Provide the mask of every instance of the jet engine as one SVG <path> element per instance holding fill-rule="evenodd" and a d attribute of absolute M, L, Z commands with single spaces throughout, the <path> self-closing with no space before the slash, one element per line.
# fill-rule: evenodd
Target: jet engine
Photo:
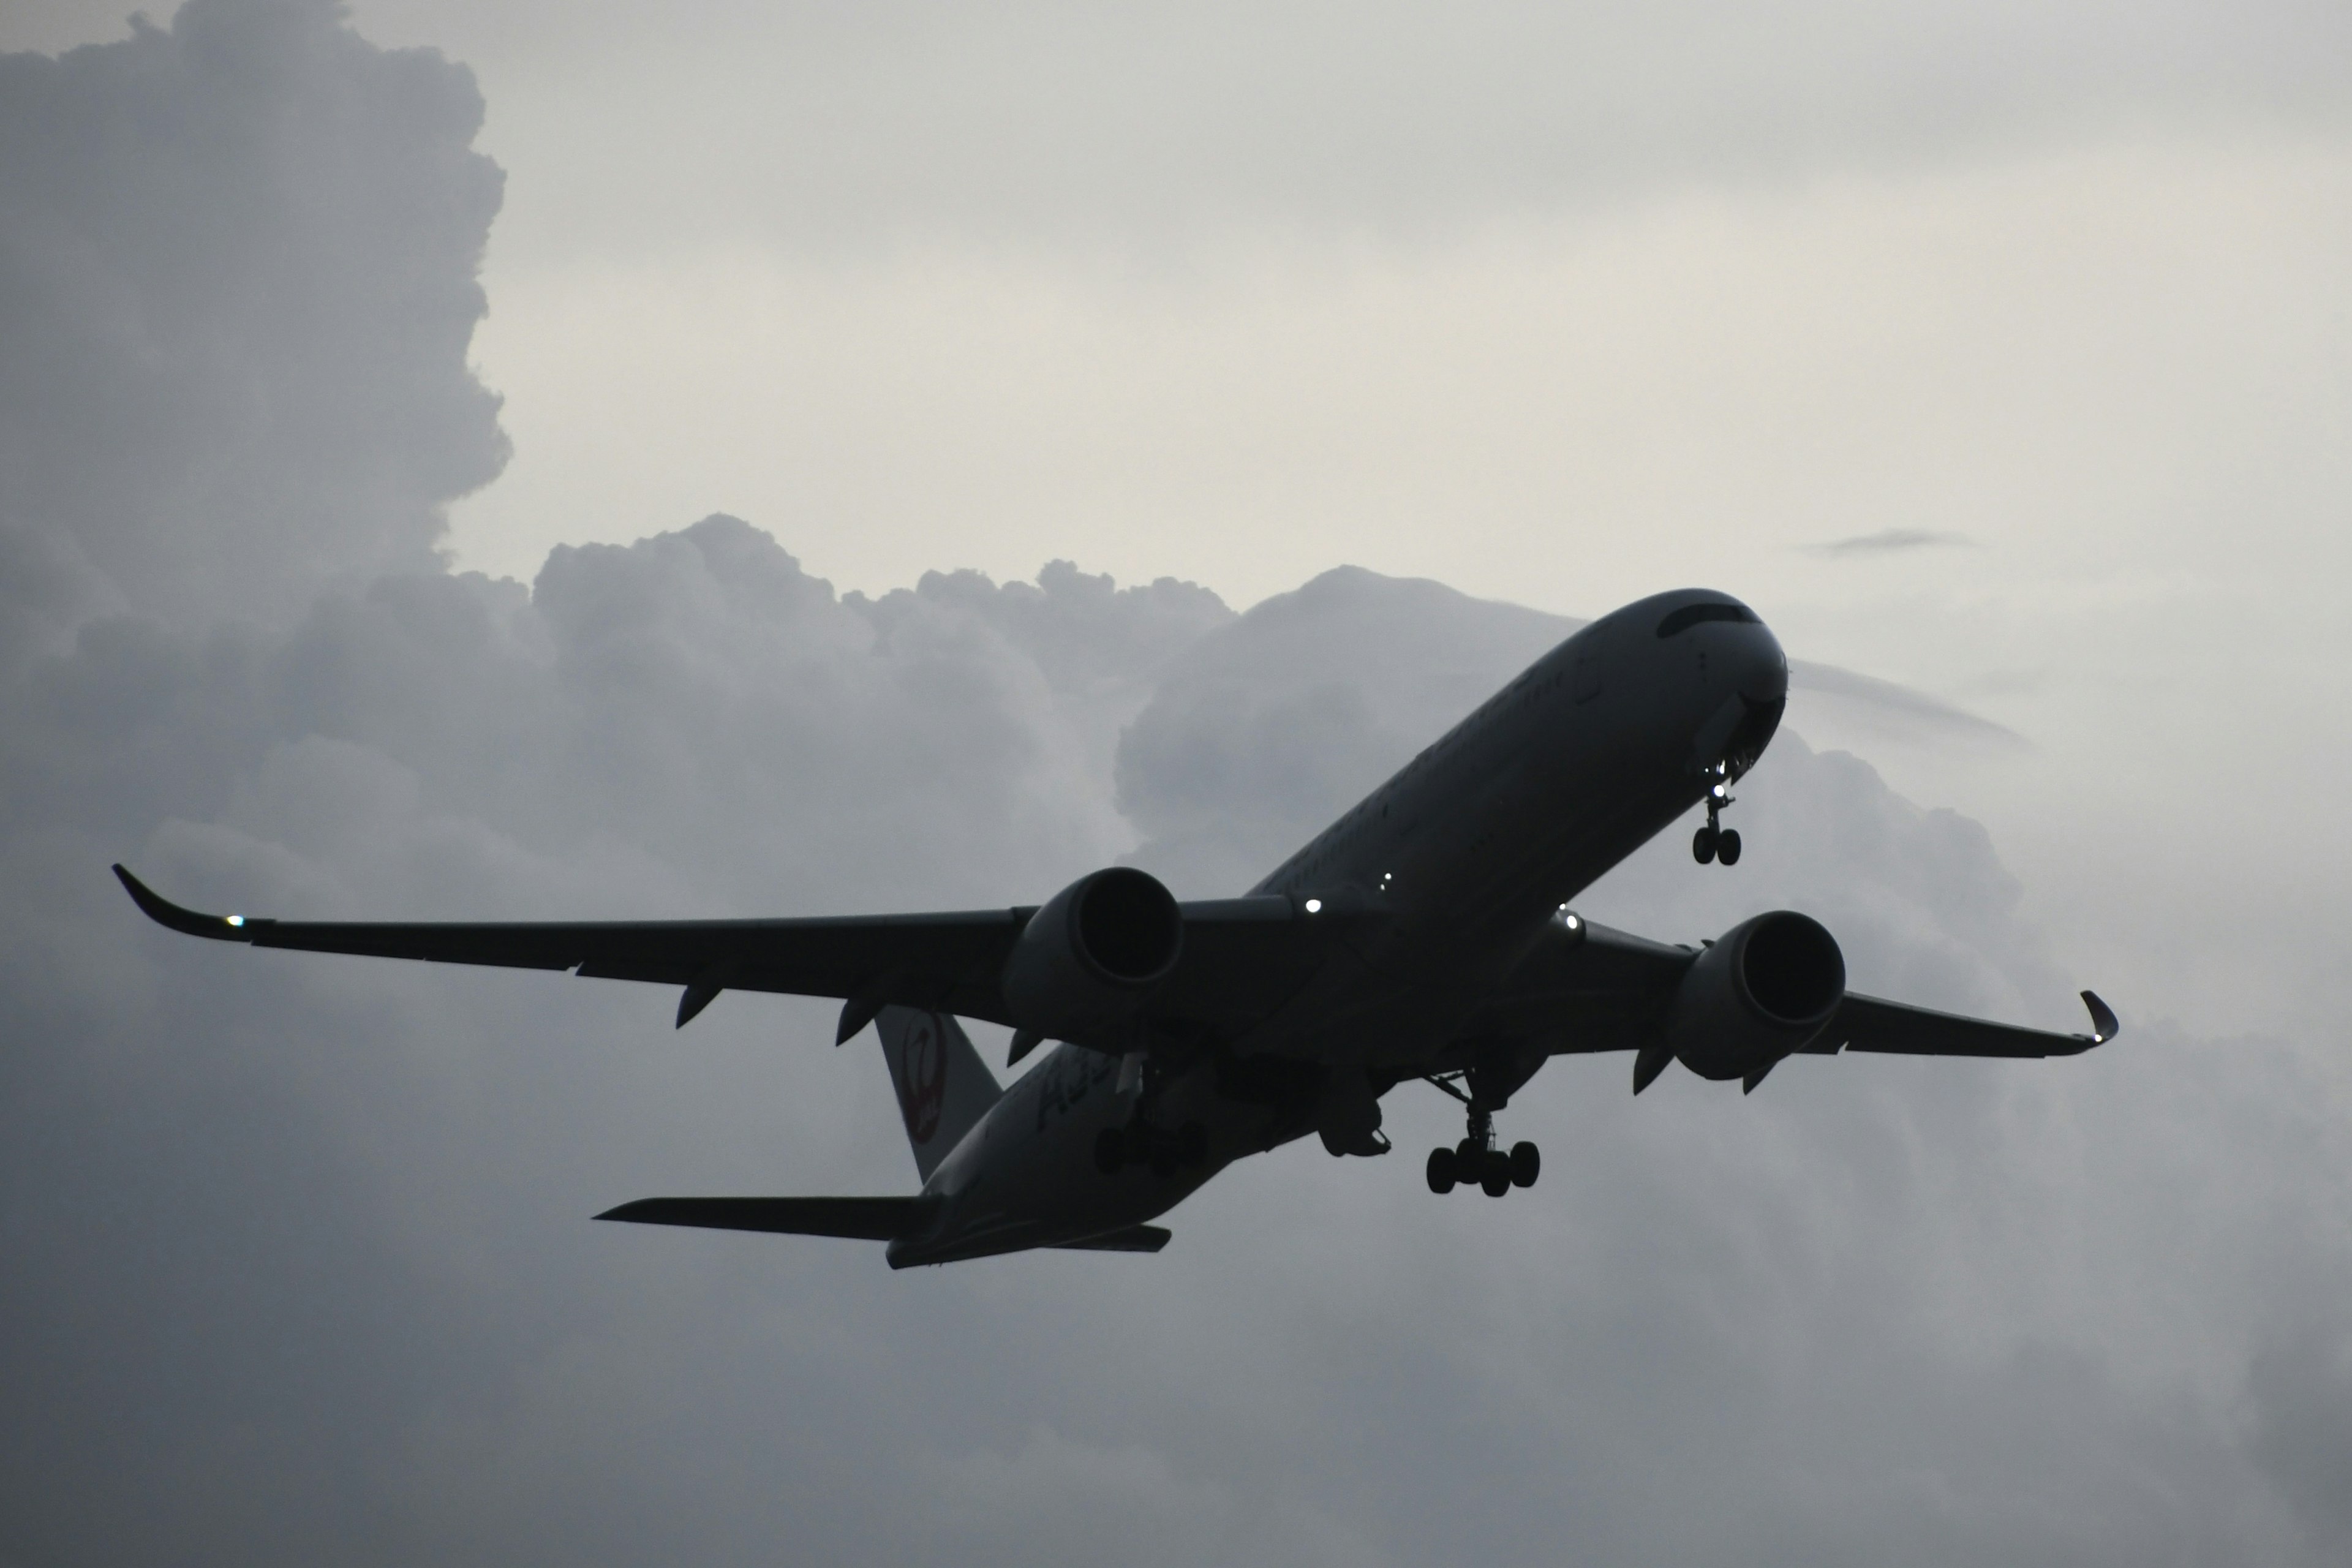
<path fill-rule="evenodd" d="M 1055 895 L 1031 917 L 1006 962 L 1000 984 L 1008 1007 L 1022 1029 L 1045 1037 L 1118 1049 L 1128 1025 L 1151 992 L 1174 968 L 1182 949 L 1183 921 L 1176 900 L 1157 879 L 1133 868 L 1113 868 L 1091 873 Z"/>
<path fill-rule="evenodd" d="M 1662 1043 L 1691 1071 L 1710 1080 L 1751 1079 L 1808 1043 L 1829 1024 L 1845 995 L 1845 970 L 1841 951 L 1829 931 L 1807 916 L 1789 910 L 1760 914 L 1735 927 L 1700 953 L 1680 982 L 1665 1015 Z"/>

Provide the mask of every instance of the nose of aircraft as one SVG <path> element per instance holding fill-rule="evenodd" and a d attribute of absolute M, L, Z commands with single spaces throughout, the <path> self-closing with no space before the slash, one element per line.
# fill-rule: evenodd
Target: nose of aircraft
<path fill-rule="evenodd" d="M 1651 601 L 1658 616 L 1654 636 L 1664 645 L 1688 640 L 1700 643 L 1708 660 L 1737 692 L 1757 705 L 1784 701 L 1788 685 L 1787 659 L 1776 637 L 1752 609 L 1727 595 L 1706 590 L 1685 590 Z"/>
<path fill-rule="evenodd" d="M 1771 631 L 1760 621 L 1739 626 L 1726 641 L 1733 645 L 1732 658 L 1738 662 L 1737 690 L 1754 704 L 1777 704 L 1785 701 L 1789 684 L 1788 664 L 1783 649 Z"/>
<path fill-rule="evenodd" d="M 1751 765 L 1776 730 L 1785 704 L 1789 679 L 1786 657 L 1776 637 L 1752 610 L 1729 595 L 1705 590 L 1685 590 L 1652 600 L 1643 609 L 1656 617 L 1654 636 L 1670 665 L 1676 660 L 1667 648 L 1694 648 L 1706 673 L 1707 712 L 1697 737 L 1698 762 L 1705 766 L 1726 761 L 1738 773 Z"/>
<path fill-rule="evenodd" d="M 1723 661 L 1740 710 L 1739 720 L 1724 745 L 1725 759 L 1737 773 L 1752 767 L 1775 733 L 1785 709 L 1789 675 L 1785 654 L 1770 630 L 1759 619 L 1716 628 L 1721 649 L 1714 655 Z"/>

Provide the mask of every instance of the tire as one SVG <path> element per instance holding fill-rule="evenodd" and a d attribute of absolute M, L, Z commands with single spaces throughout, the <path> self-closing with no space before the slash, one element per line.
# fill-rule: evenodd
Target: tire
<path fill-rule="evenodd" d="M 1178 1137 L 1178 1147 L 1181 1164 L 1187 1168 L 1197 1168 L 1206 1164 L 1208 1158 L 1208 1138 L 1206 1127 L 1199 1121 L 1187 1121 L 1181 1129 Z"/>
<path fill-rule="evenodd" d="M 1116 1174 L 1124 1165 L 1125 1140 L 1121 1130 L 1114 1127 L 1102 1130 L 1095 1142 L 1094 1157 L 1097 1169 L 1105 1175 Z"/>
<path fill-rule="evenodd" d="M 1426 1166 L 1426 1177 L 1431 1191 L 1441 1195 L 1451 1192 L 1457 1184 L 1455 1150 L 1440 1145 L 1430 1152 Z"/>
<path fill-rule="evenodd" d="M 1512 1184 L 1523 1189 L 1531 1188 L 1537 1182 L 1540 1168 L 1540 1155 L 1538 1147 L 1530 1142 L 1522 1142 L 1513 1146 L 1507 1157 L 1507 1168 Z"/>
<path fill-rule="evenodd" d="M 1512 1184 L 1512 1177 L 1509 1156 L 1500 1151 L 1490 1151 L 1487 1155 L 1480 1184 L 1481 1188 L 1489 1197 L 1500 1197 L 1507 1194 Z"/>
<path fill-rule="evenodd" d="M 1742 848 L 1740 836 L 1737 830 L 1724 830 L 1719 837 L 1717 854 L 1721 863 L 1727 867 L 1736 865 L 1739 859 Z"/>
<path fill-rule="evenodd" d="M 1704 826 L 1696 830 L 1693 841 L 1693 852 L 1695 859 L 1702 866 L 1710 863 L 1715 859 L 1718 850 L 1718 835 L 1716 829 Z"/>

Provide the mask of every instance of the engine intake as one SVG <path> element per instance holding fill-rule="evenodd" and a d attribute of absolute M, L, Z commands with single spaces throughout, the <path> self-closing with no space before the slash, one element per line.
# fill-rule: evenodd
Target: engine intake
<path fill-rule="evenodd" d="M 1176 900 L 1158 879 L 1134 868 L 1111 868 L 1090 874 L 1055 895 L 1032 916 L 1007 959 L 1001 984 L 1008 1007 L 1021 1026 L 1050 1037 L 1115 1049 L 1122 1046 L 1128 1026 L 1155 987 L 1174 969 L 1182 949 L 1183 921 Z"/>
<path fill-rule="evenodd" d="M 1663 1040 L 1685 1067 L 1702 1077 L 1717 1081 L 1750 1077 L 1805 1046 L 1829 1024 L 1845 995 L 1845 970 L 1840 948 L 1829 931 L 1817 921 L 1793 911 L 1774 911 L 1745 921 L 1700 953 L 1680 982 L 1666 1011 Z"/>

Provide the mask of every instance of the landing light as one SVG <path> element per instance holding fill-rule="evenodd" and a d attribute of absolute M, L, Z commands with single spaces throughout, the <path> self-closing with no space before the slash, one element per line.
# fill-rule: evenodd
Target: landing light
<path fill-rule="evenodd" d="M 233 927 L 241 927 L 245 922 L 245 917 L 239 914 L 233 914 L 226 917 L 226 923 Z"/>
<path fill-rule="evenodd" d="M 1310 914 L 1319 913 L 1322 908 L 1322 901 L 1318 898 L 1310 898 L 1305 901 L 1305 911 Z"/>

